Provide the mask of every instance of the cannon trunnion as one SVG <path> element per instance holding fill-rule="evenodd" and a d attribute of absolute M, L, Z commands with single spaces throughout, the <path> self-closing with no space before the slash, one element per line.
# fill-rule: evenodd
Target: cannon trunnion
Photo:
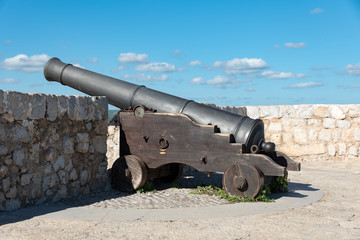
<path fill-rule="evenodd" d="M 264 184 L 265 177 L 280 176 L 285 176 L 288 170 L 300 171 L 300 164 L 295 162 L 283 153 L 275 150 L 275 143 L 265 142 L 264 127 L 262 120 L 239 115 L 147 88 L 76 67 L 62 62 L 56 58 L 51 58 L 44 67 L 44 77 L 50 81 L 56 81 L 93 96 L 107 96 L 109 103 L 122 109 L 133 109 L 133 111 L 122 111 L 118 113 L 119 124 L 121 128 L 120 158 L 115 161 L 112 167 L 112 185 L 122 190 L 135 190 L 143 186 L 146 180 L 158 178 L 169 183 L 182 175 L 182 168 L 184 164 L 191 166 L 200 171 L 209 172 L 223 172 L 223 186 L 229 194 L 234 195 L 255 197 L 260 191 Z"/>

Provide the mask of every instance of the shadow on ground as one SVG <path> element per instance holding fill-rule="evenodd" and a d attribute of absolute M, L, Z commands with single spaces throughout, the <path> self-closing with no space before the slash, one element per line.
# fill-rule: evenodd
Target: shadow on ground
<path fill-rule="evenodd" d="M 13 211 L 7 212 L 0 212 L 0 226 L 26 220 L 38 216 L 44 215 L 55 212 L 65 210 L 65 209 L 90 205 L 99 202 L 128 196 L 135 193 L 128 193 L 119 191 L 114 189 L 111 189 L 106 191 L 94 193 L 87 195 L 83 195 L 76 197 L 64 199 L 57 202 L 44 203 L 40 205 L 28 207 Z M 197 188 L 197 186 L 206 185 L 211 185 L 219 187 L 222 187 L 222 178 L 223 174 L 213 173 L 209 178 L 206 173 L 200 172 L 190 172 L 188 173 L 184 173 L 181 178 L 172 183 L 163 183 L 155 181 L 154 185 L 155 189 L 159 191 L 174 187 L 179 188 Z M 289 183 L 289 192 L 272 194 L 269 198 L 278 199 L 284 196 L 295 198 L 303 198 L 307 196 L 299 193 L 296 191 L 318 191 L 319 189 L 312 188 L 310 184 L 294 183 Z"/>

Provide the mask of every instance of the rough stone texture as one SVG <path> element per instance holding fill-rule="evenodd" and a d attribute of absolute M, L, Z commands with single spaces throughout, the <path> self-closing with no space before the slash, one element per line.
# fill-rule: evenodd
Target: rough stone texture
<path fill-rule="evenodd" d="M 107 122 L 107 99 L 103 97 L 65 96 L 60 96 L 41 94 L 27 94 L 0 90 L 0 211 L 7 210 L 12 210 L 22 207 L 50 201 L 56 201 L 69 196 L 101 190 L 105 187 L 108 179 L 106 169 L 101 166 L 107 163 L 105 154 L 106 148 Z M 91 151 L 89 144 L 91 139 L 96 139 L 96 151 Z"/>
<path fill-rule="evenodd" d="M 360 158 L 360 105 L 299 105 L 291 106 L 284 105 L 280 106 L 250 106 L 251 111 L 247 111 L 249 117 L 256 118 L 260 116 L 265 125 L 265 137 L 271 141 L 276 140 L 277 149 L 298 160 L 316 156 L 321 156 L 321 158 L 329 160 L 341 160 L 345 157 L 354 158 Z M 280 108 L 279 112 L 275 110 Z"/>

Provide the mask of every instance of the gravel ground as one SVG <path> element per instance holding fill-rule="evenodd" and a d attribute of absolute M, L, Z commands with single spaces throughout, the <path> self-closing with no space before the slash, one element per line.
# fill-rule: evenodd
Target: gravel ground
<path fill-rule="evenodd" d="M 17 221 L 0 226 L 0 239 L 121 239 L 290 239 L 360 239 L 360 161 L 347 161 L 341 162 L 302 162 L 302 172 L 289 172 L 290 181 L 310 184 L 314 188 L 321 189 L 325 194 L 323 199 L 311 205 L 270 214 L 253 215 L 244 217 L 230 217 L 196 220 L 143 222 L 141 221 L 121 222 L 95 221 L 66 221 L 58 219 L 45 219 L 38 216 L 29 219 Z M 68 200 L 61 203 L 69 206 L 78 205 L 85 205 L 97 208 L 142 208 L 175 207 L 202 206 L 203 202 L 210 205 L 225 204 L 215 198 L 211 199 L 207 196 L 188 195 L 187 188 L 181 185 L 179 189 L 172 188 L 161 190 L 155 193 L 127 195 L 114 191 L 91 196 Z M 210 180 L 214 183 L 218 183 L 220 176 L 215 175 L 215 180 Z M 196 184 L 196 180 L 191 180 L 186 183 Z M 200 197 L 194 201 L 193 196 Z"/>

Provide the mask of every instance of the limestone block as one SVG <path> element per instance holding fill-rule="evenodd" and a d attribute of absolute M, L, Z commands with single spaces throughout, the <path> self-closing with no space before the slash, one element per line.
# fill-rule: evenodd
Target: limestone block
<path fill-rule="evenodd" d="M 355 129 L 354 132 L 354 137 L 355 141 L 360 141 L 360 129 Z"/>
<path fill-rule="evenodd" d="M 68 174 L 63 170 L 59 170 L 58 173 L 57 173 L 61 184 L 66 185 L 68 182 Z"/>
<path fill-rule="evenodd" d="M 3 114 L 4 112 L 5 98 L 4 100 L 5 96 L 5 95 L 4 91 L 0 90 L 0 114 Z"/>
<path fill-rule="evenodd" d="M 303 145 L 291 144 L 289 145 L 281 145 L 279 150 L 283 152 L 289 156 L 303 156 L 312 155 L 325 154 L 326 152 L 326 148 L 324 144 L 317 144 Z"/>
<path fill-rule="evenodd" d="M 279 133 L 274 133 L 276 134 L 271 134 L 269 139 L 271 143 L 272 142 L 276 144 L 281 144 L 281 134 Z"/>
<path fill-rule="evenodd" d="M 75 152 L 74 149 L 74 140 L 71 138 L 67 136 L 66 136 L 64 137 L 63 138 L 63 142 L 62 140 L 63 146 L 63 152 L 67 154 L 71 154 Z"/>
<path fill-rule="evenodd" d="M 348 151 L 348 153 L 349 155 L 354 157 L 357 156 L 358 156 L 358 147 L 354 146 L 351 146 Z"/>
<path fill-rule="evenodd" d="M 61 156 L 57 157 L 57 158 L 53 165 L 52 165 L 55 172 L 59 171 L 60 169 L 64 169 L 65 165 L 65 161 L 63 156 Z"/>
<path fill-rule="evenodd" d="M 295 118 L 297 117 L 296 114 L 297 111 L 296 110 L 294 107 L 295 106 L 289 105 L 283 105 L 279 106 L 279 113 L 281 118 Z"/>
<path fill-rule="evenodd" d="M 351 121 L 345 120 L 338 120 L 336 124 L 337 127 L 340 128 L 345 129 L 349 129 L 351 126 Z"/>
<path fill-rule="evenodd" d="M 28 100 L 31 104 L 31 108 L 30 119 L 39 119 L 44 118 L 45 114 L 46 106 L 46 95 L 42 94 L 29 94 L 28 96 Z"/>
<path fill-rule="evenodd" d="M 322 130 L 321 130 L 319 135 L 319 139 L 325 141 L 330 141 L 331 139 L 332 134 L 331 133 L 332 131 L 328 129 L 324 129 Z"/>
<path fill-rule="evenodd" d="M 332 118 L 339 119 L 345 119 L 346 117 L 346 116 L 339 106 L 335 105 L 331 105 L 333 106 L 330 106 L 330 113 Z"/>
<path fill-rule="evenodd" d="M 269 106 L 261 106 L 260 109 L 260 118 L 272 119 L 275 118 L 280 118 L 279 106 L 273 105 Z"/>
<path fill-rule="evenodd" d="M 9 132 L 9 140 L 16 143 L 17 142 L 22 142 L 26 143 L 30 142 L 30 135 L 26 128 L 24 126 L 18 125 L 16 125 L 12 127 Z"/>
<path fill-rule="evenodd" d="M 68 111 L 67 109 L 69 119 L 77 121 L 79 119 L 80 115 L 79 108 L 79 104 L 78 97 L 74 96 L 69 96 L 68 107 Z"/>
<path fill-rule="evenodd" d="M 78 121 L 82 121 L 88 119 L 89 117 L 89 112 L 90 106 L 89 108 L 89 103 L 88 99 L 89 97 L 82 96 L 78 96 L 78 115 L 76 120 Z"/>
<path fill-rule="evenodd" d="M 317 119 L 309 119 L 308 122 L 309 126 L 318 127 L 322 126 L 321 125 L 321 120 Z"/>
<path fill-rule="evenodd" d="M 56 151 L 54 148 L 50 147 L 46 150 L 45 155 L 45 160 L 49 162 L 52 162 L 56 157 L 57 156 Z"/>
<path fill-rule="evenodd" d="M 79 143 L 89 143 L 89 134 L 87 133 L 77 133 L 76 136 L 76 142 Z"/>
<path fill-rule="evenodd" d="M 45 176 L 47 176 L 53 173 L 53 170 L 52 165 L 47 165 L 44 169 L 43 171 Z"/>
<path fill-rule="evenodd" d="M 70 98 L 67 96 L 57 96 L 58 103 L 57 108 L 57 114 L 59 118 L 61 118 L 65 115 L 64 114 L 68 112 L 69 100 Z"/>
<path fill-rule="evenodd" d="M 256 119 L 260 117 L 260 111 L 258 106 L 248 106 L 246 107 L 247 111 L 247 117 L 248 115 L 251 119 L 252 118 Z"/>
<path fill-rule="evenodd" d="M 7 193 L 5 193 L 6 198 L 10 199 L 14 199 L 15 198 L 17 194 L 17 190 L 16 186 L 12 187 L 11 187 Z"/>
<path fill-rule="evenodd" d="M 107 149 L 106 142 L 107 139 L 106 136 L 94 136 L 93 139 L 93 144 L 95 148 L 96 151 L 100 153 L 106 153 Z"/>
<path fill-rule="evenodd" d="M 360 107 L 359 105 L 353 106 L 355 105 L 351 105 L 349 109 L 349 112 L 348 113 L 351 118 L 355 118 L 360 117 Z"/>
<path fill-rule="evenodd" d="M 346 155 L 346 151 L 347 147 L 345 143 L 339 143 L 338 146 L 339 150 L 338 151 L 339 156 L 344 156 Z"/>
<path fill-rule="evenodd" d="M 282 126 L 281 122 L 272 122 L 267 129 L 267 131 L 272 132 L 281 132 L 282 130 Z"/>
<path fill-rule="evenodd" d="M 12 211 L 20 208 L 21 206 L 21 202 L 17 199 L 10 199 L 6 201 L 5 205 L 5 209 L 8 211 Z"/>
<path fill-rule="evenodd" d="M 6 131 L 6 125 L 1 123 L 0 123 L 0 142 L 5 142 L 6 138 L 7 140 Z"/>
<path fill-rule="evenodd" d="M 311 105 L 301 105 L 298 110 L 298 117 L 304 119 L 309 119 L 313 117 L 313 106 Z"/>
<path fill-rule="evenodd" d="M 46 119 L 52 121 L 53 121 L 57 118 L 58 114 L 58 98 L 54 95 L 46 95 L 46 102 L 47 106 L 46 111 Z"/>
<path fill-rule="evenodd" d="M 89 150 L 89 143 L 85 143 L 81 142 L 77 144 L 76 143 L 76 148 L 75 148 L 77 152 L 83 153 L 87 153 Z"/>
<path fill-rule="evenodd" d="M 304 129 L 303 129 L 297 128 L 299 129 L 294 129 L 293 131 L 294 139 L 296 143 L 306 143 L 307 141 L 307 131 Z"/>
<path fill-rule="evenodd" d="M 349 142 L 353 142 L 355 140 L 354 137 L 354 130 L 352 129 L 343 129 L 341 133 L 341 137 L 342 141 Z"/>
<path fill-rule="evenodd" d="M 324 118 L 323 121 L 323 127 L 328 129 L 335 128 L 336 120 L 331 118 Z"/>
<path fill-rule="evenodd" d="M 82 186 L 86 184 L 88 180 L 89 174 L 87 170 L 83 170 L 82 172 L 81 170 L 80 177 L 80 185 Z"/>
<path fill-rule="evenodd" d="M 7 174 L 9 170 L 8 167 L 7 167 L 3 165 L 1 165 L 0 168 L 0 179 L 3 179 Z"/>
<path fill-rule="evenodd" d="M 95 117 L 96 120 L 107 120 L 108 114 L 108 101 L 106 97 L 95 97 L 96 99 Z"/>
<path fill-rule="evenodd" d="M 6 155 L 8 152 L 8 150 L 6 146 L 1 144 L 0 145 L 0 155 Z"/>
<path fill-rule="evenodd" d="M 80 191 L 80 181 L 75 181 L 70 184 L 70 188 L 68 188 L 68 193 L 73 196 L 79 195 Z"/>
<path fill-rule="evenodd" d="M 330 144 L 327 146 L 328 152 L 328 154 L 331 156 L 335 156 L 336 154 L 336 146 L 334 144 Z"/>
<path fill-rule="evenodd" d="M 330 116 L 330 112 L 328 107 L 327 106 L 323 106 L 319 105 L 321 106 L 317 105 L 319 106 L 315 106 L 314 111 L 314 116 L 316 116 L 322 118 L 328 118 Z"/>
<path fill-rule="evenodd" d="M 334 143 L 335 141 L 335 143 L 339 141 L 340 139 L 341 141 L 341 137 L 342 131 L 341 129 L 333 129 L 332 132 L 332 138 Z"/>
<path fill-rule="evenodd" d="M 311 129 L 309 130 L 308 139 L 312 141 L 313 141 L 317 140 L 318 136 L 318 131 L 313 129 Z"/>
<path fill-rule="evenodd" d="M 11 183 L 9 176 L 8 178 L 2 179 L 2 188 L 4 192 L 6 192 L 10 189 Z"/>
<path fill-rule="evenodd" d="M 291 125 L 294 127 L 302 127 L 307 125 L 307 120 L 303 119 L 294 119 L 291 121 Z"/>
<path fill-rule="evenodd" d="M 107 133 L 108 124 L 107 121 L 103 120 L 104 121 L 96 121 L 94 124 L 94 130 L 95 134 L 100 135 L 106 135 Z"/>
<path fill-rule="evenodd" d="M 29 105 L 27 97 L 28 95 L 22 93 L 11 91 L 7 91 L 7 99 L 5 112 L 11 113 L 15 120 L 22 120 L 26 119 L 29 113 Z"/>
<path fill-rule="evenodd" d="M 292 143 L 293 142 L 292 138 L 292 134 L 290 133 L 285 133 L 282 135 L 283 141 L 283 143 L 288 144 Z"/>
<path fill-rule="evenodd" d="M 42 190 L 43 192 L 57 185 L 58 185 L 59 181 L 59 178 L 57 174 L 55 173 L 51 174 L 53 175 L 47 176 L 43 179 Z"/>
<path fill-rule="evenodd" d="M 20 148 L 13 151 L 13 163 L 17 166 L 24 166 L 25 153 L 24 148 Z"/>
<path fill-rule="evenodd" d="M 21 186 L 24 186 L 30 184 L 31 178 L 32 178 L 32 174 L 23 174 L 21 177 Z"/>
<path fill-rule="evenodd" d="M 69 176 L 69 180 L 74 181 L 76 181 L 78 179 L 78 175 L 75 169 L 72 169 Z"/>

